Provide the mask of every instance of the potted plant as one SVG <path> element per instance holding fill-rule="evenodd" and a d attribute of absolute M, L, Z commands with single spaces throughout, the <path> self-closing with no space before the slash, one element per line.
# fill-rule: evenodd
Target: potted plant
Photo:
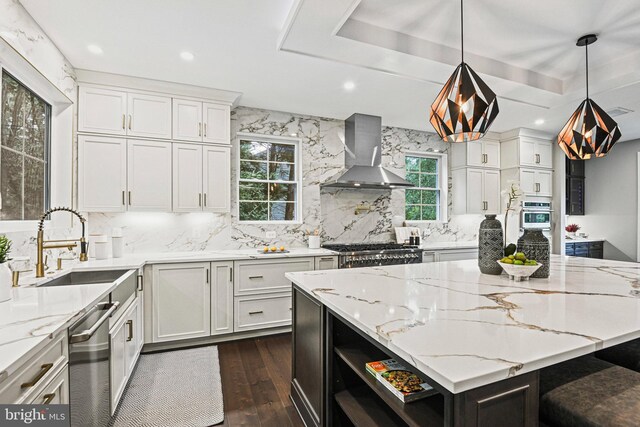
<path fill-rule="evenodd" d="M 581 227 L 576 224 L 570 224 L 565 227 L 568 237 L 575 238 L 576 236 L 576 232 L 581 229 L 579 228 Z"/>
<path fill-rule="evenodd" d="M 0 302 L 6 301 L 11 298 L 12 274 L 8 264 L 9 259 L 8 257 L 11 247 L 12 242 L 4 235 L 0 235 Z"/>

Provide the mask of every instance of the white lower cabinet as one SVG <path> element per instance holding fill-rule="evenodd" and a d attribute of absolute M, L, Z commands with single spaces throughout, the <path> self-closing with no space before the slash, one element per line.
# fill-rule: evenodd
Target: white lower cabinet
<path fill-rule="evenodd" d="M 152 305 L 152 339 L 154 343 L 185 339 L 206 337 L 210 335 L 211 329 L 211 322 L 210 318 L 211 306 L 210 263 L 181 263 L 179 264 L 162 264 L 153 266 L 151 293 Z"/>
<path fill-rule="evenodd" d="M 110 366 L 111 386 L 110 390 L 111 396 L 111 415 L 115 412 L 116 408 L 139 357 L 143 342 L 143 306 L 139 298 L 135 298 L 131 304 L 127 307 L 125 313 L 114 326 L 110 329 L 110 343 L 111 351 Z"/>
<path fill-rule="evenodd" d="M 478 248 L 467 248 L 465 249 L 447 249 L 428 251 L 423 251 L 423 263 L 439 262 L 444 261 L 452 261 L 463 260 L 478 259 Z"/>
<path fill-rule="evenodd" d="M 266 294 L 238 297 L 235 300 L 235 324 L 234 326 L 236 331 L 243 331 L 290 325 L 291 321 L 292 299 L 290 292 L 279 294 Z"/>
<path fill-rule="evenodd" d="M 211 262 L 211 335 L 218 335 L 233 332 L 233 306 L 234 302 L 233 279 L 233 261 L 226 262 Z"/>
<path fill-rule="evenodd" d="M 322 257 L 315 257 L 315 270 L 321 270 L 338 269 L 338 256 L 324 256 Z"/>
<path fill-rule="evenodd" d="M 68 366 L 66 366 L 28 403 L 33 404 L 69 404 L 69 381 Z"/>

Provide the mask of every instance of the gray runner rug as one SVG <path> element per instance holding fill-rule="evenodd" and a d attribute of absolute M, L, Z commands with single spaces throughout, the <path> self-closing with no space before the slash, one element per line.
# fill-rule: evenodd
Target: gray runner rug
<path fill-rule="evenodd" d="M 118 408 L 110 423 L 110 427 L 174 427 L 178 426 L 203 427 L 221 423 L 224 419 L 222 387 L 217 346 L 208 346 L 196 348 L 140 355 L 137 367 L 124 393 Z"/>

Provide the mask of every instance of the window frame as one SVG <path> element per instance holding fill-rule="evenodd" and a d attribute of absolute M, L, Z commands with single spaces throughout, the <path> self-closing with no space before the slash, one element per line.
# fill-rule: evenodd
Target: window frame
<path fill-rule="evenodd" d="M 403 216 L 407 225 L 432 224 L 441 224 L 449 222 L 448 213 L 448 157 L 447 153 L 415 151 L 408 151 L 404 152 L 405 160 L 403 163 L 404 167 L 405 177 L 407 172 L 406 165 L 406 157 L 412 157 L 436 159 L 439 165 L 438 170 L 438 181 L 439 201 L 438 218 L 435 220 L 408 220 L 406 217 L 406 193 L 403 198 L 404 206 Z M 421 187 L 413 187 L 416 188 L 423 188 Z"/>
<path fill-rule="evenodd" d="M 236 202 L 235 213 L 238 223 L 243 224 L 252 224 L 295 225 L 303 224 L 302 211 L 303 206 L 302 201 L 302 139 L 294 137 L 237 132 L 234 143 L 234 147 L 236 152 L 236 178 L 235 182 L 236 186 Z M 295 220 L 284 220 L 280 221 L 276 220 L 240 220 L 240 187 L 241 177 L 240 164 L 241 160 L 240 149 L 240 144 L 242 140 L 250 140 L 258 142 L 287 144 L 295 147 L 294 165 L 295 167 L 295 180 L 287 183 L 295 183 L 296 187 L 295 216 Z M 274 183 L 280 181 L 270 181 Z"/>
<path fill-rule="evenodd" d="M 51 208 L 52 178 L 52 144 L 53 122 L 53 114 L 54 106 L 37 92 L 38 91 L 30 86 L 0 63 L 0 79 L 2 79 L 5 73 L 23 87 L 30 92 L 31 95 L 44 103 L 46 107 L 46 124 L 43 162 L 45 163 L 44 174 L 44 188 L 43 213 Z M 29 219 L 23 218 L 19 219 L 0 220 L 3 224 L 12 223 L 21 223 L 39 221 L 39 218 Z M 20 153 L 10 148 L 5 149 L 20 155 L 23 159 L 23 172 L 24 170 L 24 157 L 34 158 L 31 156 L 27 156 L 24 152 Z M 23 175 L 22 184 L 23 189 L 22 208 L 22 214 L 24 217 L 24 177 Z M 2 87 L 0 84 L 0 103 L 2 100 Z M 2 110 L 0 106 L 0 117 L 1 119 Z M 2 154 L 2 150 L 0 150 L 0 158 Z"/>

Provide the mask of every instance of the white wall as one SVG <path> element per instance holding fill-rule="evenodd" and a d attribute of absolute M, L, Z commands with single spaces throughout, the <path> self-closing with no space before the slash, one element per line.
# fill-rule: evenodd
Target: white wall
<path fill-rule="evenodd" d="M 567 221 L 581 225 L 582 231 L 593 237 L 605 239 L 604 258 L 628 261 L 637 261 L 638 211 L 638 165 L 637 154 L 640 150 L 640 139 L 617 144 L 605 158 L 588 160 L 586 164 L 585 197 L 586 216 L 569 216 Z"/>

